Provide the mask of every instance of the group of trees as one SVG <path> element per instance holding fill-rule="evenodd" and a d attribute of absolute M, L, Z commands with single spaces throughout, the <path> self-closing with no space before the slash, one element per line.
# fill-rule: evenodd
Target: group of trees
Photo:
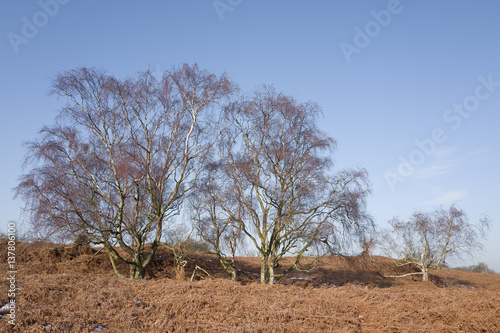
<path fill-rule="evenodd" d="M 316 247 L 325 251 L 337 248 L 347 241 L 363 239 L 373 228 L 373 222 L 366 210 L 366 199 L 371 190 L 365 169 L 336 170 L 331 156 L 337 142 L 318 128 L 319 107 L 313 103 L 302 103 L 268 86 L 261 87 L 251 94 L 239 94 L 238 86 L 224 74 L 219 76 L 194 66 L 184 65 L 166 72 L 159 81 L 148 71 L 123 81 L 96 69 L 82 68 L 59 74 L 54 81 L 52 92 L 66 100 L 54 125 L 42 129 L 38 138 L 28 144 L 27 173 L 23 175 L 15 194 L 25 200 L 34 233 L 62 240 L 81 238 L 105 248 L 116 274 L 123 276 L 116 264 L 119 260 L 129 265 L 131 278 L 142 278 L 170 227 L 182 211 L 189 217 L 194 231 L 235 281 L 237 271 L 235 259 L 237 248 L 244 238 L 258 251 L 262 260 L 260 282 L 273 284 L 274 280 L 301 266 L 301 259 Z M 411 244 L 408 250 L 397 252 L 415 264 L 421 257 L 424 277 L 429 269 L 442 265 L 447 252 L 460 250 L 461 246 L 454 236 L 462 234 L 462 229 L 454 229 L 457 221 L 468 224 L 459 210 L 450 210 L 452 231 L 448 233 L 435 229 L 430 216 L 414 215 L 420 223 L 393 221 L 394 230 Z M 445 235 L 450 236 L 444 253 L 437 253 L 431 244 L 440 242 Z M 435 233 L 432 239 L 424 239 L 424 251 L 417 247 L 428 230 Z M 477 245 L 475 235 L 471 233 L 469 245 Z M 394 250 L 396 244 L 387 238 L 387 243 Z M 443 223 L 445 215 L 434 217 Z"/>
<path fill-rule="evenodd" d="M 193 181 L 201 171 L 217 133 L 220 119 L 215 107 L 236 91 L 236 86 L 224 75 L 219 77 L 195 67 L 184 66 L 166 73 L 160 82 L 148 71 L 133 79 L 121 80 L 94 69 L 82 68 L 58 75 L 54 81 L 52 92 L 67 99 L 67 103 L 60 111 L 57 124 L 42 129 L 39 138 L 28 145 L 29 156 L 27 162 L 32 164 L 30 172 L 22 176 L 17 192 L 29 205 L 35 230 L 45 234 L 58 234 L 64 238 L 82 236 L 92 243 L 102 245 L 106 250 L 117 274 L 121 276 L 116 265 L 116 259 L 129 264 L 131 278 L 143 278 L 159 244 L 165 227 L 179 211 L 183 198 L 193 186 Z M 151 246 L 146 249 L 145 242 L 151 242 Z M 123 252 L 117 251 L 117 245 Z"/>
<path fill-rule="evenodd" d="M 311 103 L 300 103 L 288 96 L 276 93 L 271 87 L 264 87 L 252 95 L 232 103 L 226 109 L 227 127 L 218 140 L 213 162 L 208 164 L 191 201 L 198 233 L 213 246 L 222 263 L 235 276 L 234 255 L 238 237 L 245 235 L 258 251 L 262 260 L 261 273 L 261 283 L 273 283 L 275 278 L 286 274 L 299 266 L 302 256 L 315 243 L 328 241 L 340 231 L 345 235 L 360 236 L 370 227 L 372 222 L 365 210 L 365 199 L 369 191 L 366 170 L 343 170 L 333 173 L 331 155 L 336 142 L 317 128 L 318 106 Z M 289 268 L 279 273 L 275 271 L 286 255 L 295 257 Z M 224 240 L 233 260 L 228 263 L 223 257 L 220 243 Z"/>

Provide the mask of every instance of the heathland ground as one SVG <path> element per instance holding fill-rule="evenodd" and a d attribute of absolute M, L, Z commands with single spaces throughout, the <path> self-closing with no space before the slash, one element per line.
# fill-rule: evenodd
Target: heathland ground
<path fill-rule="evenodd" d="M 258 284 L 259 258 L 237 258 L 239 269 L 238 281 L 234 283 L 220 267 L 214 255 L 190 252 L 184 274 L 175 271 L 172 253 L 165 249 L 160 249 L 144 280 L 119 279 L 113 272 L 106 254 L 100 252 L 89 262 L 96 250 L 86 246 L 70 249 L 52 243 L 19 243 L 16 249 L 16 327 L 9 326 L 7 317 L 0 318 L 0 332 L 89 332 L 103 330 L 107 332 L 500 332 L 500 274 L 472 273 L 449 269 L 431 271 L 429 282 L 422 282 L 419 275 L 402 278 L 383 278 L 366 256 L 324 256 L 312 272 L 295 271 L 272 286 Z M 388 258 L 376 257 L 377 262 L 386 274 L 409 273 L 413 268 L 397 269 Z M 0 307 L 8 302 L 7 267 L 0 272 Z M 0 240 L 1 262 L 6 263 L 7 249 L 6 240 Z M 206 271 L 198 270 L 191 280 L 196 265 Z"/>

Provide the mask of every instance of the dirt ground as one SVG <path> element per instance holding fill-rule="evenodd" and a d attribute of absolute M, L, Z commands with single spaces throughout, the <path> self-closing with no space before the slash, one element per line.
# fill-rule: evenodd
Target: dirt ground
<path fill-rule="evenodd" d="M 240 268 L 238 282 L 232 283 L 219 266 L 214 256 L 197 253 L 190 253 L 184 279 L 177 279 L 173 267 L 173 256 L 166 250 L 160 249 L 144 280 L 136 281 L 115 277 L 105 253 L 98 253 L 90 263 L 85 261 L 96 252 L 86 245 L 75 249 L 53 248 L 57 245 L 42 243 L 19 244 L 16 248 L 17 271 L 16 278 L 16 327 L 9 325 L 5 312 L 0 321 L 0 332 L 91 332 L 95 331 L 116 332 L 500 332 L 500 275 L 472 273 L 446 269 L 432 272 L 429 282 L 422 282 L 418 276 L 397 279 L 381 277 L 371 262 L 364 257 L 324 257 L 313 272 L 295 272 L 280 280 L 273 286 L 258 284 L 259 258 L 236 258 Z M 0 307 L 8 302 L 7 251 L 5 240 L 0 240 L 0 260 L 5 267 L 0 272 Z M 375 258 L 385 274 L 404 273 L 413 270 L 397 270 L 388 258 Z M 191 282 L 191 277 L 195 264 L 205 269 L 213 278 L 200 279 L 197 274 Z"/>

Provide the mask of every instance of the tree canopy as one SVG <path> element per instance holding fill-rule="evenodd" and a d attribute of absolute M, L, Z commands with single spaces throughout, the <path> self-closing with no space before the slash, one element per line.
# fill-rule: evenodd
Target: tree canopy
<path fill-rule="evenodd" d="M 184 65 L 166 72 L 160 81 L 149 72 L 142 73 L 133 78 L 121 80 L 93 68 L 81 68 L 57 75 L 51 92 L 66 99 L 67 104 L 60 110 L 57 123 L 43 128 L 38 139 L 29 143 L 27 163 L 31 168 L 22 178 L 16 190 L 17 195 L 26 201 L 35 230 L 44 235 L 83 236 L 91 242 L 105 247 L 117 274 L 122 275 L 117 269 L 115 259 L 129 263 L 131 278 L 143 278 L 146 267 L 152 260 L 166 223 L 178 213 L 184 197 L 192 187 L 206 157 L 220 130 L 218 105 L 236 91 L 236 86 L 225 75 L 217 76 L 195 66 Z M 126 254 L 116 250 L 116 246 L 122 249 Z M 152 242 L 149 247 L 144 246 L 147 241 Z"/>

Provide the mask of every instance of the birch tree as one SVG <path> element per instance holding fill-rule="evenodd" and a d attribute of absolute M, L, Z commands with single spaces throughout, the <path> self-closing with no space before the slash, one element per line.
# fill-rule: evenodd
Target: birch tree
<path fill-rule="evenodd" d="M 333 170 L 332 154 L 337 143 L 318 128 L 317 121 L 321 109 L 314 103 L 300 103 L 288 96 L 278 93 L 271 87 L 262 87 L 251 96 L 234 103 L 227 110 L 230 124 L 222 136 L 218 148 L 221 168 L 223 172 L 223 182 L 230 185 L 233 190 L 232 196 L 244 213 L 229 215 L 230 219 L 239 223 L 243 232 L 261 255 L 261 270 L 260 279 L 262 284 L 273 283 L 278 278 L 300 267 L 304 254 L 316 241 L 326 241 L 331 234 L 361 235 L 373 224 L 365 209 L 365 200 L 369 190 L 366 169 Z M 288 267 L 279 272 L 275 269 L 285 260 L 289 261 Z"/>
<path fill-rule="evenodd" d="M 121 80 L 96 69 L 82 68 L 56 75 L 52 92 L 68 102 L 60 111 L 55 125 L 43 127 L 38 138 L 28 144 L 27 173 L 22 176 L 15 194 L 25 200 L 32 224 L 40 231 L 84 237 L 90 242 L 105 247 L 117 275 L 123 276 L 116 264 L 118 260 L 126 263 L 130 269 L 129 276 L 135 279 L 144 278 L 147 266 L 151 263 L 165 227 L 178 212 L 183 199 L 190 190 L 199 174 L 202 165 L 220 130 L 218 105 L 233 93 L 237 87 L 224 75 L 218 76 L 194 66 L 184 65 L 166 72 L 160 81 L 149 72 L 142 73 L 133 78 Z M 146 248 L 146 242 L 152 243 Z"/>
<path fill-rule="evenodd" d="M 472 255 L 485 247 L 482 242 L 485 238 L 489 225 L 489 219 L 485 217 L 481 218 L 475 223 L 470 223 L 466 212 L 453 205 L 448 210 L 438 209 L 432 212 L 416 212 L 406 221 L 396 218 L 389 221 L 391 228 L 382 232 L 378 242 L 385 255 L 400 260 L 394 261 L 397 266 L 415 265 L 422 271 L 410 274 L 422 275 L 422 281 L 428 281 L 429 270 L 440 269 L 446 265 L 447 260 L 465 255 Z"/>

